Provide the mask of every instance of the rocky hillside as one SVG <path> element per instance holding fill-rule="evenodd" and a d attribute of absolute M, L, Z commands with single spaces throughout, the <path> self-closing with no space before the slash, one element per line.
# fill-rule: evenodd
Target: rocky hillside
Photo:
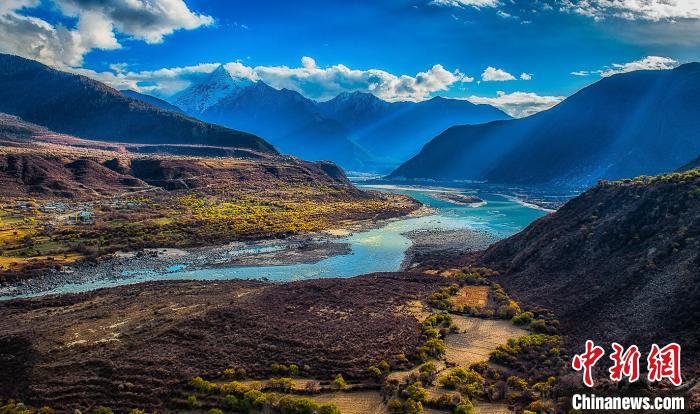
<path fill-rule="evenodd" d="M 631 344 L 647 345 L 655 340 L 661 343 L 676 341 L 683 345 L 684 363 L 697 365 L 700 360 L 700 219 L 700 171 L 694 171 L 615 182 L 603 182 L 567 203 L 556 212 L 540 219 L 521 232 L 490 247 L 482 258 L 482 262 L 501 271 L 501 282 L 512 295 L 526 303 L 552 309 L 559 317 L 564 329 L 579 339 L 593 339 Z"/>
<path fill-rule="evenodd" d="M 672 172 L 700 154 L 700 141 L 697 134 L 700 125 L 700 63 L 690 63 L 671 70 L 630 72 L 605 78 L 581 90 L 550 110 L 522 119 L 453 127 L 438 136 L 423 147 L 422 151 L 391 174 L 393 178 L 488 181 L 499 184 L 540 185 L 568 187 L 590 187 L 599 179 L 616 179 Z"/>
<path fill-rule="evenodd" d="M 340 371 L 349 379 L 366 376 L 367 367 L 383 360 L 393 361 L 397 354 L 410 355 L 421 342 L 421 326 L 413 315 L 398 307 L 412 300 L 423 299 L 445 283 L 443 278 L 401 273 L 397 274 L 375 274 L 347 279 L 324 279 L 278 284 L 238 280 L 219 281 L 215 283 L 179 281 L 132 285 L 80 294 L 74 294 L 0 302 L 0 372 L 0 399 L 17 398 L 37 406 L 45 404 L 65 412 L 70 409 L 106 405 L 121 413 L 135 407 L 147 408 L 149 412 L 170 412 L 169 401 L 194 375 L 213 376 L 230 367 L 243 367 L 252 378 L 271 375 L 271 365 L 275 363 L 296 363 L 304 376 L 330 379 Z"/>
<path fill-rule="evenodd" d="M 59 71 L 34 61 L 7 54 L 0 54 L 0 111 L 49 128 L 57 132 L 94 140 L 151 144 L 195 144 L 245 148 L 268 153 L 276 152 L 270 144 L 254 135 L 202 122 L 184 115 L 165 110 L 139 100 L 127 97 L 118 91 L 89 78 Z"/>

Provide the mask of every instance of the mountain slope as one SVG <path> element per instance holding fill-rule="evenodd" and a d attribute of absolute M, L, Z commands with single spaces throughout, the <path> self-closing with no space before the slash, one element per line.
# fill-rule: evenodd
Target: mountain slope
<path fill-rule="evenodd" d="M 27 121 L 48 127 L 54 131 L 102 141 L 147 143 L 196 144 L 246 148 L 264 152 L 276 152 L 272 146 L 257 136 L 202 122 L 186 116 L 157 108 L 149 104 L 127 97 L 99 82 L 83 77 L 55 70 L 37 62 L 10 55 L 0 54 L 0 111 L 18 116 Z"/>
<path fill-rule="evenodd" d="M 340 123 L 324 117 L 315 103 L 297 92 L 285 89 L 277 90 L 262 82 L 256 82 L 229 95 L 207 109 L 200 116 L 204 120 L 264 136 L 284 152 L 291 153 L 305 159 L 317 160 L 324 159 L 331 160 L 348 169 L 362 169 L 371 162 L 370 157 L 348 138 L 348 131 Z"/>
<path fill-rule="evenodd" d="M 129 90 L 119 90 L 122 94 L 128 97 L 139 100 L 165 110 L 180 113 L 185 113 L 181 109 L 174 105 L 166 101 L 150 95 L 140 93 L 135 91 Z"/>
<path fill-rule="evenodd" d="M 614 341 L 628 345 L 635 343 L 646 348 L 651 342 L 668 343 L 674 340 L 683 345 L 684 362 L 700 361 L 700 271 L 700 171 L 695 170 L 686 173 L 600 184 L 570 201 L 556 212 L 540 219 L 521 232 L 490 247 L 483 256 L 482 262 L 501 271 L 500 282 L 517 298 L 527 303 L 552 309 L 558 315 L 563 327 L 580 339 Z"/>
<path fill-rule="evenodd" d="M 329 159 L 350 170 L 375 171 L 387 171 L 417 152 L 428 139 L 447 128 L 456 124 L 478 123 L 509 118 L 506 114 L 489 105 L 475 105 L 467 101 L 438 98 L 419 103 L 407 102 L 386 102 L 369 93 L 343 93 L 326 102 L 315 102 L 294 91 L 284 89 L 277 90 L 260 81 L 253 83 L 248 80 L 235 78 L 221 65 L 207 78 L 176 95 L 171 101 L 191 115 L 206 121 L 249 132 L 263 136 L 283 151 L 308 159 Z"/>
<path fill-rule="evenodd" d="M 391 103 L 383 101 L 371 94 L 355 93 L 338 96 L 330 101 L 319 104 L 327 115 L 347 126 L 351 131 L 353 139 L 370 153 L 377 157 L 395 165 L 418 153 L 422 146 L 433 137 L 446 129 L 455 125 L 476 124 L 498 120 L 510 119 L 510 117 L 498 109 L 488 105 L 476 105 L 464 100 L 450 99 L 439 97 L 420 102 L 397 102 Z"/>
<path fill-rule="evenodd" d="M 197 83 L 177 94 L 173 98 L 173 103 L 187 113 L 194 116 L 200 114 L 226 97 L 234 92 L 251 85 L 251 81 L 244 79 L 233 78 L 222 64 L 202 81 Z"/>
<path fill-rule="evenodd" d="M 671 71 L 638 71 L 605 78 L 573 95 L 554 108 L 524 119 L 450 128 L 427 144 L 420 153 L 393 172 L 390 177 L 484 180 L 498 183 L 588 186 L 601 178 L 615 179 L 645 174 L 650 175 L 672 171 L 688 162 L 700 152 L 700 140 L 697 135 L 700 124 L 700 64 L 686 64 Z"/>

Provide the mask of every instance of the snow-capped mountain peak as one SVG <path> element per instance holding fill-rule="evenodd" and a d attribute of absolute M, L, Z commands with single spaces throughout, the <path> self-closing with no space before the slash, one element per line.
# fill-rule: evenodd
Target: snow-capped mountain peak
<path fill-rule="evenodd" d="M 222 64 L 207 77 L 201 81 L 191 86 L 174 97 L 173 104 L 190 114 L 196 114 L 201 113 L 218 102 L 225 97 L 255 83 L 249 79 L 239 78 L 234 78 Z"/>

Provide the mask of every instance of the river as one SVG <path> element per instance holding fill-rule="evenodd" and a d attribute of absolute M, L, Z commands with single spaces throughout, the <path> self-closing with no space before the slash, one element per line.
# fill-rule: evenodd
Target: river
<path fill-rule="evenodd" d="M 350 277 L 366 273 L 395 271 L 399 269 L 412 240 L 405 233 L 423 230 L 472 230 L 477 234 L 487 235 L 493 240 L 507 237 L 519 231 L 536 219 L 547 213 L 543 210 L 500 195 L 480 192 L 476 195 L 486 202 L 479 205 L 461 205 L 437 199 L 433 196 L 441 189 L 424 188 L 418 189 L 387 186 L 372 189 L 402 193 L 415 198 L 434 209 L 434 213 L 426 216 L 390 221 L 381 227 L 358 232 L 336 241 L 350 245 L 349 252 L 325 258 L 314 263 L 302 263 L 268 266 L 243 266 L 190 269 L 184 263 L 158 269 L 142 269 L 123 271 L 119 274 L 73 283 L 68 282 L 27 293 L 13 292 L 0 292 L 0 300 L 15 297 L 86 291 L 102 288 L 154 280 L 174 280 L 178 279 L 209 280 L 264 278 L 274 281 L 286 281 L 330 277 Z M 275 246 L 260 248 L 274 250 Z M 251 249 L 245 249 L 249 254 Z"/>

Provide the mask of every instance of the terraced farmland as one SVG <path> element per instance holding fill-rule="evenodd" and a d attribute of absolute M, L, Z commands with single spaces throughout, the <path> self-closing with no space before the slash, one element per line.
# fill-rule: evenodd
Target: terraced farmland
<path fill-rule="evenodd" d="M 487 360 L 491 351 L 495 350 L 497 346 L 507 342 L 508 338 L 515 338 L 529 334 L 526 330 L 514 326 L 510 321 L 502 320 L 493 320 L 453 315 L 452 320 L 460 332 L 449 335 L 445 338 L 446 352 L 445 357 L 448 362 L 466 366 L 472 363 Z"/>

